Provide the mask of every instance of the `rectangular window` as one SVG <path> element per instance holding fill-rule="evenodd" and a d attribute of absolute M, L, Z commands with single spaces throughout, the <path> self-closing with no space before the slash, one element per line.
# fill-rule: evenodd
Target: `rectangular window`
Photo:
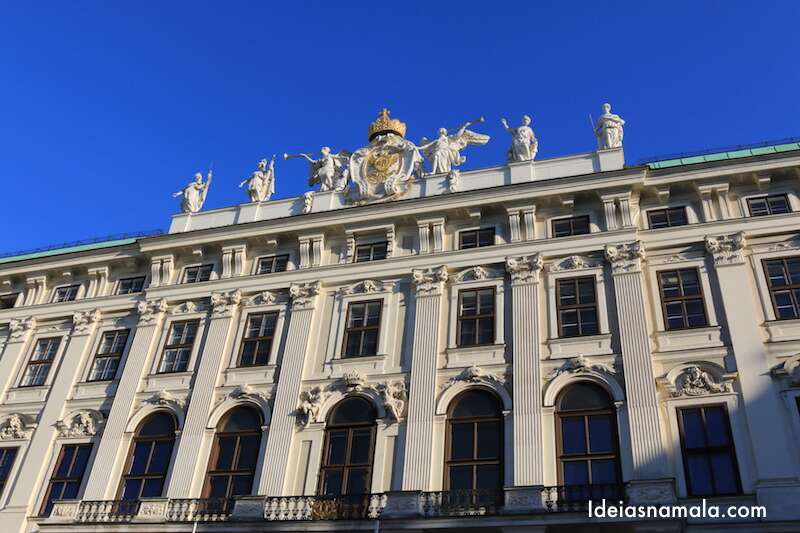
<path fill-rule="evenodd" d="M 557 280 L 556 290 L 557 313 L 559 337 L 573 337 L 599 334 L 595 277 L 583 277 Z"/>
<path fill-rule="evenodd" d="M 80 285 L 72 285 L 70 286 L 65 286 L 56 288 L 53 299 L 54 303 L 63 302 L 73 301 L 76 299 Z"/>
<path fill-rule="evenodd" d="M 120 279 L 118 286 L 117 294 L 122 295 L 137 293 L 142 291 L 144 287 L 145 277 L 141 276 L 142 277 L 136 277 Z"/>
<path fill-rule="evenodd" d="M 257 274 L 266 274 L 286 271 L 289 258 L 289 254 L 285 255 L 278 255 L 259 258 Z"/>
<path fill-rule="evenodd" d="M 388 242 L 379 242 L 377 243 L 365 244 L 357 245 L 355 252 L 355 262 L 365 262 L 386 259 L 387 256 Z"/>
<path fill-rule="evenodd" d="M 800 318 L 800 257 L 793 257 L 769 260 L 763 262 L 770 294 L 775 314 L 778 320 Z"/>
<path fill-rule="evenodd" d="M 18 449 L 17 447 L 5 447 L 0 449 L 0 497 L 3 494 L 4 488 L 8 481 L 14 464 Z"/>
<path fill-rule="evenodd" d="M 92 368 L 89 376 L 88 381 L 105 381 L 114 379 L 129 336 L 129 330 L 124 330 L 108 331 L 103 334 L 99 347 L 94 359 Z"/>
<path fill-rule="evenodd" d="M 685 207 L 677 207 L 672 208 L 649 210 L 647 213 L 648 217 L 649 229 L 655 229 L 687 225 L 688 221 Z"/>
<path fill-rule="evenodd" d="M 708 326 L 698 270 L 691 268 L 678 270 L 662 271 L 658 273 L 658 278 L 665 326 L 666 330 L 675 330 Z"/>
<path fill-rule="evenodd" d="M 74 500 L 78 498 L 78 494 L 91 452 L 92 444 L 81 444 L 79 445 L 66 445 L 62 446 L 58 460 L 48 485 L 46 496 L 41 509 L 41 516 L 49 516 L 53 506 L 53 502 L 57 500 Z"/>
<path fill-rule="evenodd" d="M 181 372 L 186 371 L 191 354 L 199 323 L 199 319 L 190 321 L 176 322 L 172 324 L 167 341 L 165 345 L 160 368 L 159 373 Z"/>
<path fill-rule="evenodd" d="M 781 194 L 779 195 L 773 195 L 755 198 L 748 198 L 747 202 L 750 213 L 752 217 L 788 213 L 791 211 L 789 204 L 787 195 Z"/>
<path fill-rule="evenodd" d="M 40 339 L 36 342 L 33 353 L 29 362 L 22 380 L 21 387 L 41 386 L 45 384 L 48 374 L 56 355 L 61 341 L 60 337 Z"/>
<path fill-rule="evenodd" d="M 558 219 L 551 221 L 553 237 L 561 237 L 585 234 L 590 233 L 590 220 L 588 215 L 568 218 Z"/>
<path fill-rule="evenodd" d="M 239 361 L 239 367 L 245 367 L 267 365 L 272 347 L 276 327 L 278 312 L 269 312 L 250 315 L 247 320 L 247 328 L 242 342 L 242 346 Z"/>
<path fill-rule="evenodd" d="M 459 347 L 493 344 L 495 340 L 495 292 L 494 287 L 474 290 L 463 290 L 459 292 L 458 311 L 457 338 Z"/>
<path fill-rule="evenodd" d="M 184 272 L 184 283 L 193 283 L 209 281 L 213 267 L 214 266 L 210 264 L 197 266 L 187 267 Z"/>
<path fill-rule="evenodd" d="M 716 405 L 678 409 L 682 452 L 688 495 L 694 497 L 733 495 L 740 493 L 740 485 L 737 465 L 727 411 L 723 405 Z"/>
<path fill-rule="evenodd" d="M 495 244 L 495 228 L 492 227 L 475 230 L 459 231 L 459 249 L 466 249 L 490 246 Z"/>
<path fill-rule="evenodd" d="M 352 303 L 348 305 L 343 353 L 344 357 L 356 357 L 377 355 L 381 316 L 382 300 L 375 301 Z"/>
<path fill-rule="evenodd" d="M 8 294 L 0 295 L 0 309 L 9 309 L 15 307 L 15 305 L 19 295 L 19 293 L 12 293 Z"/>

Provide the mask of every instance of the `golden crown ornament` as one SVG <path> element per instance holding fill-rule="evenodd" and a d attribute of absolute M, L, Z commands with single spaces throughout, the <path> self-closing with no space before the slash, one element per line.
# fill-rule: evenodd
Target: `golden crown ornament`
<path fill-rule="evenodd" d="M 389 117 L 390 112 L 388 109 L 384 108 L 379 114 L 376 120 L 369 125 L 368 134 L 369 141 L 372 141 L 376 136 L 391 133 L 392 133 L 404 138 L 406 131 L 406 124 L 397 119 Z"/>

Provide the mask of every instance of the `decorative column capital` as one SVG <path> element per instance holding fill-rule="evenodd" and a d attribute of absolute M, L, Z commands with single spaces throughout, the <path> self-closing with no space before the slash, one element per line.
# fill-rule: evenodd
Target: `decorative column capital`
<path fill-rule="evenodd" d="M 97 323 L 99 323 L 102 317 L 102 314 L 99 309 L 94 309 L 94 310 L 82 312 L 75 312 L 72 317 L 73 327 L 72 336 L 87 335 L 91 333 Z"/>
<path fill-rule="evenodd" d="M 155 322 L 167 311 L 168 307 L 166 299 L 162 299 L 141 301 L 137 304 L 137 311 L 139 315 L 138 325 L 141 326 L 148 325 Z"/>
<path fill-rule="evenodd" d="M 210 298 L 211 304 L 211 314 L 212 318 L 230 317 L 241 301 L 241 291 L 237 289 L 235 290 L 226 292 L 212 293 Z"/>
<path fill-rule="evenodd" d="M 746 240 L 744 232 L 739 232 L 729 235 L 711 236 L 705 236 L 705 248 L 712 255 L 715 267 L 742 264 L 744 263 L 743 251 L 746 245 Z"/>
<path fill-rule="evenodd" d="M 25 317 L 18 319 L 11 319 L 9 325 L 10 334 L 8 340 L 10 342 L 22 342 L 26 340 L 28 336 L 36 327 L 36 317 Z"/>
<path fill-rule="evenodd" d="M 291 284 L 290 286 L 289 293 L 291 301 L 292 310 L 300 310 L 313 308 L 315 298 L 320 292 L 322 287 L 320 280 L 303 284 Z"/>
<path fill-rule="evenodd" d="M 412 278 L 417 291 L 417 296 L 441 295 L 444 285 L 448 278 L 448 272 L 445 266 L 426 269 L 416 269 L 412 270 Z"/>
<path fill-rule="evenodd" d="M 638 240 L 629 243 L 625 243 L 614 245 L 606 245 L 605 250 L 605 258 L 611 264 L 613 274 L 620 274 L 637 272 L 641 272 L 641 262 L 645 257 L 644 245 Z"/>
<path fill-rule="evenodd" d="M 537 283 L 539 280 L 539 274 L 543 266 L 543 260 L 540 253 L 515 258 L 513 257 L 506 257 L 506 269 L 511 277 L 512 285 L 516 284 Z"/>

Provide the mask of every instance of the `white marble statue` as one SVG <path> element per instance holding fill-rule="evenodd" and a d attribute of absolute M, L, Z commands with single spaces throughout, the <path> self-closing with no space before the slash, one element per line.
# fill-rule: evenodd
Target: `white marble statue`
<path fill-rule="evenodd" d="M 303 211 L 302 209 L 303 214 L 307 214 L 311 212 L 313 205 L 313 191 L 308 191 L 303 194 Z"/>
<path fill-rule="evenodd" d="M 195 174 L 194 181 L 189 183 L 183 190 L 173 193 L 173 197 L 183 196 L 181 206 L 183 213 L 196 213 L 201 209 L 206 198 L 207 192 L 212 179 L 212 171 L 209 170 L 206 181 L 204 183 L 202 173 L 199 172 Z"/>
<path fill-rule="evenodd" d="M 507 153 L 508 162 L 523 161 L 529 161 L 534 159 L 538 151 L 538 141 L 530 125 L 532 120 L 528 115 L 524 115 L 520 126 L 515 128 L 510 128 L 505 118 L 501 118 L 501 124 L 512 135 L 512 143 Z"/>
<path fill-rule="evenodd" d="M 321 192 L 333 190 L 343 190 L 346 184 L 347 178 L 347 169 L 345 165 L 351 155 L 348 151 L 343 150 L 335 154 L 331 152 L 329 147 L 325 146 L 320 149 L 320 158 L 315 160 L 310 155 L 303 153 L 291 155 L 284 153 L 284 159 L 297 158 L 303 157 L 310 163 L 309 186 L 313 186 L 319 184 Z"/>
<path fill-rule="evenodd" d="M 479 119 L 465 123 L 455 134 L 448 136 L 448 131 L 444 128 L 438 129 L 438 137 L 431 141 L 422 137 L 419 148 L 426 156 L 431 166 L 431 174 L 449 173 L 453 166 L 458 166 L 466 161 L 466 158 L 459 153 L 468 145 L 485 145 L 491 138 L 487 135 L 479 134 L 466 129 L 471 125 L 484 122 L 484 118 L 480 117 Z"/>
<path fill-rule="evenodd" d="M 625 121 L 618 115 L 611 113 L 611 104 L 605 103 L 602 107 L 603 113 L 598 119 L 595 125 L 595 134 L 597 138 L 599 149 L 604 149 L 617 148 L 621 147 L 623 142 L 624 128 Z"/>
<path fill-rule="evenodd" d="M 266 159 L 262 159 L 258 164 L 258 169 L 252 173 L 250 177 L 239 184 L 240 189 L 246 184 L 251 202 L 257 202 L 268 201 L 275 190 L 275 175 L 274 171 L 275 159 L 275 155 L 273 155 L 268 167 Z"/>

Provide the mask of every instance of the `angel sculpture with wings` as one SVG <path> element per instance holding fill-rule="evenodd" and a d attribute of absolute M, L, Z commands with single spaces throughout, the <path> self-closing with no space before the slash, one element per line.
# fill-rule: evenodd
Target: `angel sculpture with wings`
<path fill-rule="evenodd" d="M 347 180 L 347 169 L 344 164 L 349 160 L 350 152 L 343 150 L 334 154 L 329 147 L 325 146 L 320 149 L 320 158 L 315 160 L 310 155 L 303 153 L 292 155 L 288 154 L 284 154 L 284 159 L 297 158 L 303 157 L 310 163 L 309 186 L 313 186 L 319 184 L 321 192 L 333 190 L 343 190 Z"/>
<path fill-rule="evenodd" d="M 473 132 L 467 129 L 471 125 L 484 122 L 484 117 L 468 122 L 461 126 L 455 134 L 449 135 L 445 128 L 438 129 L 438 138 L 429 142 L 427 138 L 422 139 L 419 148 L 425 155 L 430 163 L 432 174 L 449 173 L 453 166 L 458 166 L 466 161 L 466 158 L 459 153 L 468 145 L 484 145 L 490 140 L 489 136 Z"/>

